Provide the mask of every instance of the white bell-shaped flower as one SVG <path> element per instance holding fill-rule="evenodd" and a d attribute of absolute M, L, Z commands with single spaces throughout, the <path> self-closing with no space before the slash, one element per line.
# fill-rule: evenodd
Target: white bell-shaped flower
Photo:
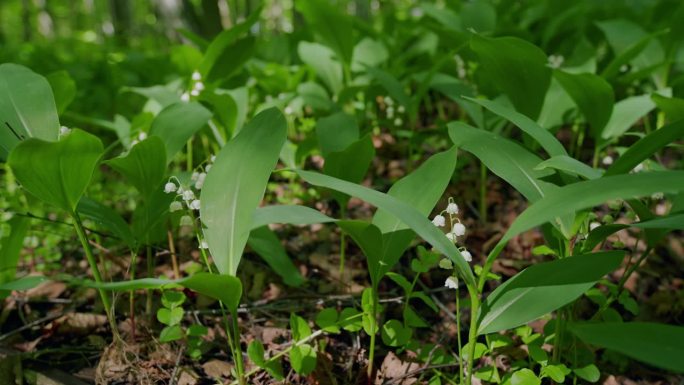
<path fill-rule="evenodd" d="M 201 206 L 201 203 L 199 199 L 194 199 L 189 205 L 190 208 L 194 210 L 199 210 Z"/>
<path fill-rule="evenodd" d="M 433 218 L 432 222 L 435 226 L 440 227 L 444 227 L 446 222 L 445 217 L 441 215 L 437 215 Z"/>
<path fill-rule="evenodd" d="M 177 191 L 177 185 L 171 182 L 169 182 L 165 184 L 164 188 L 164 192 L 167 193 L 172 193 Z"/>
<path fill-rule="evenodd" d="M 463 249 L 465 250 L 460 251 L 460 252 L 463 257 L 465 261 L 470 262 L 472 261 L 472 257 L 471 253 L 467 250 Z"/>
<path fill-rule="evenodd" d="M 457 278 L 453 276 L 449 276 L 446 280 L 444 286 L 450 289 L 458 289 L 458 282 Z"/>
<path fill-rule="evenodd" d="M 466 231 L 466 227 L 461 223 L 460 222 L 454 224 L 451 231 L 455 236 L 462 236 L 464 235 Z"/>
<path fill-rule="evenodd" d="M 449 214 L 455 215 L 459 213 L 459 210 L 458 205 L 452 202 L 447 205 L 446 212 Z"/>
<path fill-rule="evenodd" d="M 174 201 L 170 204 L 169 208 L 169 212 L 174 212 L 182 210 L 182 203 L 178 201 Z"/>
<path fill-rule="evenodd" d="M 194 199 L 195 197 L 193 191 L 188 189 L 188 190 L 183 191 L 182 196 L 185 201 L 190 201 Z"/>

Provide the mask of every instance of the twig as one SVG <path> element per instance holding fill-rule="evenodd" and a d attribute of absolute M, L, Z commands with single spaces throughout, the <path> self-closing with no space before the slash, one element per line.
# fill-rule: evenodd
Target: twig
<path fill-rule="evenodd" d="M 179 351 L 171 377 L 170 381 L 170 385 L 176 385 L 177 381 L 177 377 L 181 358 L 184 352 L 185 348 L 183 345 Z"/>
<path fill-rule="evenodd" d="M 60 313 L 47 316 L 36 320 L 31 322 L 0 336 L 0 341 L 1 341 L 13 335 L 17 334 L 40 324 L 51 321 L 60 317 L 66 313 L 61 312 Z"/>

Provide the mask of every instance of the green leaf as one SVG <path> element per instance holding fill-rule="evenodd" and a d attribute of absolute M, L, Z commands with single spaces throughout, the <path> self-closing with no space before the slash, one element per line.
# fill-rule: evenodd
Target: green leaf
<path fill-rule="evenodd" d="M 296 171 L 305 181 L 311 184 L 337 190 L 346 194 L 360 198 L 373 205 L 394 215 L 440 252 L 450 258 L 463 278 L 470 284 L 474 284 L 475 280 L 470 268 L 452 242 L 420 212 L 408 204 L 399 199 L 379 192 L 360 185 L 348 182 L 322 174 L 301 170 Z"/>
<path fill-rule="evenodd" d="M 336 334 L 340 332 L 340 328 L 338 322 L 338 312 L 333 308 L 324 308 L 317 315 L 315 320 L 315 324 L 323 330 L 327 332 Z"/>
<path fill-rule="evenodd" d="M 525 368 L 513 373 L 510 381 L 511 385 L 541 385 L 541 380 L 536 376 L 532 370 Z"/>
<path fill-rule="evenodd" d="M 105 163 L 121 174 L 125 176 L 130 183 L 142 194 L 144 200 L 149 200 L 164 178 L 166 171 L 166 151 L 164 143 L 160 137 L 154 136 L 150 137 L 134 145 L 126 155 L 105 161 Z"/>
<path fill-rule="evenodd" d="M 598 368 L 593 364 L 588 365 L 581 368 L 573 369 L 573 372 L 580 378 L 591 383 L 597 382 L 600 378 L 600 372 Z"/>
<path fill-rule="evenodd" d="M 353 25 L 350 17 L 340 12 L 329 2 L 325 0 L 300 0 L 295 3 L 296 10 L 301 13 L 312 30 L 330 47 L 334 50 L 340 60 L 348 65 L 351 63 L 352 56 L 354 45 Z"/>
<path fill-rule="evenodd" d="M 651 99 L 651 95 L 640 95 L 627 98 L 619 101 L 613 107 L 613 112 L 609 120 L 601 133 L 601 139 L 616 139 L 620 137 L 642 118 L 648 114 L 655 107 L 655 103 Z M 654 98 L 657 94 L 653 94 Z"/>
<path fill-rule="evenodd" d="M 649 196 L 657 192 L 670 193 L 677 193 L 684 190 L 684 171 L 658 171 L 624 175 L 606 176 L 599 179 L 579 182 L 558 189 L 530 206 L 520 215 L 515 220 L 498 245 L 503 245 L 515 236 L 534 227 L 550 221 L 557 217 L 598 205 L 612 199 L 629 199 L 642 196 Z M 592 194 L 586 194 L 589 190 Z"/>
<path fill-rule="evenodd" d="M 367 135 L 348 146 L 344 151 L 329 153 L 325 160 L 323 171 L 327 175 L 353 183 L 357 183 L 361 182 L 366 174 L 375 154 L 375 149 L 370 135 Z M 333 196 L 340 204 L 340 206 L 346 206 L 349 197 L 336 191 L 333 191 Z"/>
<path fill-rule="evenodd" d="M 389 53 L 384 44 L 379 41 L 372 39 L 368 37 L 364 37 L 360 42 L 355 45 L 353 52 L 353 58 L 351 66 L 352 71 L 358 72 L 362 72 L 368 67 L 375 67 L 384 63 L 389 57 Z"/>
<path fill-rule="evenodd" d="M 73 214 L 79 200 L 87 187 L 103 152 L 103 147 L 101 142 L 97 137 L 75 128 L 68 135 L 57 142 L 50 142 L 34 138 L 27 139 L 16 146 L 10 154 L 8 162 L 17 179 L 22 185 L 24 189 L 42 201 L 56 206 Z"/>
<path fill-rule="evenodd" d="M 640 163 L 667 145 L 683 137 L 684 137 L 684 119 L 664 126 L 659 129 L 652 132 L 639 140 L 635 143 L 612 164 L 605 174 L 606 176 L 627 173 Z"/>
<path fill-rule="evenodd" d="M 179 291 L 173 291 L 169 290 L 164 292 L 162 296 L 162 305 L 167 308 L 175 308 L 180 306 L 186 301 L 186 297 L 183 292 Z"/>
<path fill-rule="evenodd" d="M 294 341 L 299 341 L 311 335 L 311 330 L 306 320 L 303 318 L 291 312 L 290 321 L 290 328 L 292 333 L 292 337 Z"/>
<path fill-rule="evenodd" d="M 358 331 L 362 329 L 362 325 L 361 312 L 353 308 L 345 308 L 340 312 L 339 321 L 339 325 L 345 330 L 350 332 L 354 332 Z M 1 285 L 0 289 L 4 289 Z"/>
<path fill-rule="evenodd" d="M 4 232 L 0 242 L 0 285 L 11 281 L 14 279 L 19 259 L 23 245 L 24 238 L 29 228 L 30 220 L 28 217 L 20 216 L 14 216 L 6 222 L 10 229 L 8 233 Z M 0 299 L 4 296 L 0 293 Z"/>
<path fill-rule="evenodd" d="M 561 155 L 559 156 L 554 156 L 538 164 L 534 169 L 540 171 L 549 168 L 567 172 L 568 173 L 582 177 L 586 179 L 599 179 L 603 174 L 602 170 L 593 168 L 573 158 L 566 155 Z"/>
<path fill-rule="evenodd" d="M 221 273 L 235 275 L 250 232 L 252 217 L 264 194 L 269 177 L 276 164 L 286 137 L 287 124 L 282 114 L 275 107 L 257 114 L 249 124 L 244 127 L 237 136 L 227 143 L 219 153 L 205 180 L 202 192 L 200 213 L 203 222 L 206 227 L 204 231 L 213 259 Z"/>
<path fill-rule="evenodd" d="M 76 211 L 83 217 L 92 220 L 99 227 L 108 230 L 115 236 L 122 240 L 129 248 L 134 249 L 136 246 L 136 240 L 131 231 L 129 226 L 119 213 L 101 203 L 87 197 L 83 197 L 79 200 Z"/>
<path fill-rule="evenodd" d="M 600 134 L 608 122 L 613 111 L 614 95 L 613 90 L 609 83 L 600 76 L 588 73 L 576 74 L 572 74 L 557 70 L 553 72 L 555 77 L 574 101 L 584 116 L 590 127 L 590 131 L 594 138 L 598 138 Z"/>
<path fill-rule="evenodd" d="M 21 291 L 28 290 L 38 286 L 39 285 L 44 282 L 49 281 L 48 277 L 32 275 L 30 276 L 25 276 L 13 281 L 8 282 L 0 284 L 0 292 L 6 291 L 10 291 L 14 290 Z"/>
<path fill-rule="evenodd" d="M 405 294 L 407 294 L 411 292 L 412 288 L 412 284 L 402 275 L 395 273 L 391 272 L 387 272 L 387 276 L 404 290 Z"/>
<path fill-rule="evenodd" d="M 180 325 L 176 325 L 168 326 L 163 329 L 160 333 L 159 340 L 160 342 L 165 343 L 175 341 L 183 338 L 183 332 Z"/>
<path fill-rule="evenodd" d="M 323 158 L 327 158 L 330 153 L 343 151 L 359 139 L 359 130 L 358 125 L 354 117 L 343 112 L 337 113 L 317 120 L 316 125 L 316 134 Z"/>
<path fill-rule="evenodd" d="M 361 248 L 368 261 L 368 268 L 373 287 L 377 287 L 382 276 L 381 267 L 381 262 L 383 250 L 383 237 L 378 228 L 372 224 L 364 221 L 352 220 L 342 221 L 337 222 L 338 226 L 351 236 L 351 237 Z"/>
<path fill-rule="evenodd" d="M 523 147 L 516 143 L 490 132 L 472 127 L 464 123 L 458 122 L 450 122 L 448 126 L 450 138 L 457 146 L 473 154 L 479 159 L 495 174 L 510 184 L 531 202 L 536 201 L 547 195 L 549 191 L 557 187 L 540 179 L 549 175 L 553 172 L 546 170 L 536 170 L 535 168 L 542 160 Z"/>
<path fill-rule="evenodd" d="M 76 95 L 76 84 L 67 71 L 61 70 L 49 74 L 46 78 L 52 89 L 58 113 L 62 114 L 71 103 Z"/>
<path fill-rule="evenodd" d="M 381 330 L 381 334 L 382 340 L 385 345 L 393 347 L 397 347 L 406 345 L 409 341 L 411 337 L 412 333 L 412 329 L 404 326 L 401 322 L 397 320 L 393 319 L 386 321 Z"/>
<path fill-rule="evenodd" d="M 575 323 L 569 325 L 569 330 L 586 343 L 616 351 L 640 361 L 650 364 L 656 367 L 679 373 L 684 373 L 684 327 L 645 322 L 613 322 L 609 323 Z"/>
<path fill-rule="evenodd" d="M 207 48 L 199 67 L 199 72 L 209 81 L 227 78 L 243 66 L 246 61 L 253 55 L 255 39 L 248 37 L 240 39 L 240 36 L 247 33 L 250 29 L 260 18 L 261 8 L 252 12 L 248 18 L 243 22 L 229 29 L 222 32 L 214 38 Z"/>
<path fill-rule="evenodd" d="M 264 357 L 265 352 L 263 344 L 257 340 L 253 340 L 248 344 L 247 352 L 248 356 L 253 363 L 257 366 L 261 368 L 265 368 L 266 361 Z"/>
<path fill-rule="evenodd" d="M 478 56 L 480 60 L 481 70 L 488 79 L 494 84 L 510 99 L 517 110 L 530 118 L 535 119 L 539 116 L 544 100 L 545 95 L 551 80 L 551 70 L 547 65 L 547 58 L 545 53 L 538 47 L 524 40 L 513 37 L 488 38 L 480 35 L 474 35 L 471 41 L 471 48 Z"/>
<path fill-rule="evenodd" d="M 303 376 L 310 374 L 315 369 L 317 356 L 316 357 L 316 352 L 313 347 L 307 344 L 302 344 L 293 347 L 289 354 L 290 362 L 294 371 Z"/>
<path fill-rule="evenodd" d="M 252 230 L 262 226 L 270 224 L 312 225 L 311 224 L 334 222 L 336 219 L 329 217 L 317 210 L 308 207 L 295 205 L 271 205 L 257 208 L 254 212 L 252 219 Z"/>
<path fill-rule="evenodd" d="M 262 226 L 251 231 L 247 242 L 250 247 L 265 260 L 275 273 L 282 277 L 283 281 L 288 285 L 294 287 L 300 287 L 305 281 L 297 268 L 292 262 L 285 249 L 278 238 L 275 233 L 266 226 Z"/>
<path fill-rule="evenodd" d="M 564 371 L 565 365 L 561 364 L 562 365 L 550 365 L 543 367 L 541 374 L 543 376 L 548 376 L 554 381 L 558 383 L 563 383 L 565 380 L 565 375 Z"/>
<path fill-rule="evenodd" d="M 170 163 L 178 152 L 184 147 L 189 139 L 200 129 L 205 126 L 212 115 L 211 112 L 198 103 L 187 103 L 181 102 L 172 104 L 162 110 L 156 117 L 152 123 L 149 134 L 158 136 L 163 140 L 166 150 L 166 162 Z"/>
<path fill-rule="evenodd" d="M 27 68 L 16 64 L 7 63 L 0 65 L 0 160 L 5 160 L 12 149 L 22 140 L 29 138 L 35 138 L 47 141 L 53 141 L 57 140 L 60 127 L 57 110 L 50 85 L 46 79 Z"/>
<path fill-rule="evenodd" d="M 461 25 L 464 30 L 469 30 L 471 29 L 477 32 L 484 32 L 493 31 L 496 26 L 496 21 L 497 17 L 496 10 L 493 5 L 486 1 L 463 2 L 460 15 Z"/>
<path fill-rule="evenodd" d="M 342 90 L 343 84 L 343 72 L 341 64 L 335 58 L 334 52 L 326 46 L 316 43 L 301 41 L 298 46 L 298 54 L 301 60 L 312 68 L 332 93 L 337 94 Z"/>
<path fill-rule="evenodd" d="M 526 116 L 498 102 L 483 99 L 468 97 L 464 98 L 480 105 L 490 111 L 508 120 L 536 140 L 550 156 L 567 156 L 567 152 L 561 143 L 556 139 L 552 133 L 539 125 L 533 120 Z"/>
<path fill-rule="evenodd" d="M 478 334 L 485 334 L 517 327 L 540 317 L 569 303 L 580 296 L 606 274 L 618 267 L 624 256 L 624 251 L 612 251 L 571 257 L 549 262 L 532 265 L 504 283 L 488 296 L 484 302 L 479 319 Z"/>
<path fill-rule="evenodd" d="M 411 101 L 410 97 L 406 93 L 402 84 L 390 73 L 378 68 L 368 67 L 367 72 L 386 90 L 390 97 L 405 107 L 410 107 Z"/>
<path fill-rule="evenodd" d="M 157 317 L 158 321 L 164 324 L 169 326 L 178 325 L 182 319 L 184 314 L 183 308 L 176 307 L 171 309 L 165 308 L 160 308 L 157 312 Z"/>
<path fill-rule="evenodd" d="M 655 93 L 651 95 L 653 101 L 658 107 L 658 108 L 664 112 L 669 122 L 677 121 L 684 118 L 684 99 L 678 98 L 669 98 L 659 94 Z"/>

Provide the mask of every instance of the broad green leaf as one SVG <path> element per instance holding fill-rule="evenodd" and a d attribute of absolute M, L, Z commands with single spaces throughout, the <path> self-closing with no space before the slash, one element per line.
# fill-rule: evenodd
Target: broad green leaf
<path fill-rule="evenodd" d="M 330 47 L 334 50 L 340 61 L 348 65 L 351 63 L 354 44 L 353 24 L 351 18 L 335 9 L 332 3 L 325 0 L 300 0 L 295 3 L 296 9 L 303 15 L 311 29 L 315 33 Z"/>
<path fill-rule="evenodd" d="M 167 326 L 160 332 L 159 341 L 163 343 L 170 342 L 183 338 L 183 332 L 180 325 L 174 325 L 172 326 Z"/>
<path fill-rule="evenodd" d="M 393 319 L 386 321 L 381 330 L 381 336 L 382 340 L 385 345 L 393 347 L 397 347 L 406 345 L 409 341 L 411 337 L 412 333 L 412 329 L 403 325 L 400 321 Z"/>
<path fill-rule="evenodd" d="M 514 372 L 510 380 L 510 385 L 541 385 L 541 380 L 536 376 L 532 370 L 525 368 Z"/>
<path fill-rule="evenodd" d="M 478 35 L 474 35 L 471 41 L 471 48 L 478 56 L 480 60 L 481 70 L 512 102 L 516 109 L 523 114 L 533 119 L 538 118 L 551 78 L 551 70 L 547 65 L 547 56 L 540 48 L 524 40 L 512 37 L 489 38 Z"/>
<path fill-rule="evenodd" d="M 318 327 L 327 332 L 336 334 L 340 332 L 340 328 L 338 322 L 338 312 L 333 308 L 323 308 L 318 314 L 315 319 L 315 323 Z"/>
<path fill-rule="evenodd" d="M 60 71 L 54 72 L 50 74 L 46 77 L 52 89 L 58 113 L 62 114 L 71 103 L 76 95 L 76 85 L 74 80 L 72 79 L 67 71 L 61 70 Z"/>
<path fill-rule="evenodd" d="M 343 112 L 340 112 L 317 120 L 316 125 L 316 134 L 323 158 L 327 158 L 330 153 L 343 151 L 348 147 L 359 139 L 359 130 L 358 125 L 354 117 Z"/>
<path fill-rule="evenodd" d="M 228 93 L 204 92 L 200 95 L 201 100 L 205 101 L 211 105 L 211 109 L 215 112 L 215 118 L 225 129 L 226 134 L 228 138 L 232 137 L 237 127 L 238 111 L 238 107 L 234 97 Z"/>
<path fill-rule="evenodd" d="M 193 275 L 189 277 L 176 280 L 172 280 L 155 278 L 147 278 L 125 281 L 103 283 L 99 284 L 93 281 L 81 280 L 78 281 L 74 280 L 68 282 L 77 286 L 116 291 L 127 291 L 145 289 L 159 289 L 167 287 L 181 286 L 217 300 L 222 301 L 232 313 L 236 313 L 242 293 L 242 286 L 240 280 L 234 276 L 201 272 Z"/>
<path fill-rule="evenodd" d="M 47 141 L 57 141 L 60 127 L 57 110 L 50 85 L 46 79 L 27 68 L 16 64 L 7 63 L 0 66 L 0 160 L 5 160 L 12 149 L 22 140 L 29 138 L 35 138 Z"/>
<path fill-rule="evenodd" d="M 464 98 L 478 104 L 490 111 L 508 120 L 536 140 L 550 156 L 556 156 L 567 155 L 567 152 L 561 143 L 550 132 L 539 125 L 534 121 L 526 116 L 498 102 L 476 98 L 466 97 Z"/>
<path fill-rule="evenodd" d="M 8 162 L 17 179 L 22 185 L 24 189 L 39 199 L 69 212 L 73 213 L 90 180 L 103 152 L 103 145 L 97 137 L 75 128 L 68 135 L 57 142 L 50 142 L 35 138 L 27 139 L 16 146 L 10 154 Z"/>
<path fill-rule="evenodd" d="M 295 287 L 301 286 L 305 281 L 297 268 L 292 262 L 284 247 L 280 242 L 275 233 L 266 226 L 262 226 L 252 230 L 248 239 L 248 245 L 267 262 L 267 263 L 283 280 L 287 285 Z"/>
<path fill-rule="evenodd" d="M 495 29 L 497 17 L 496 10 L 489 2 L 482 0 L 467 2 L 462 5 L 460 16 L 461 20 L 461 27 L 465 30 L 473 30 L 479 33 L 492 31 Z"/>
<path fill-rule="evenodd" d="M 136 245 L 149 245 L 166 239 L 167 230 L 166 221 L 169 215 L 169 206 L 175 198 L 175 195 L 165 193 L 161 184 L 154 191 L 149 199 L 138 202 L 134 211 L 131 226 L 132 231 L 137 241 Z"/>
<path fill-rule="evenodd" d="M 111 208 L 106 206 L 101 203 L 87 197 L 82 197 L 79 201 L 77 207 L 77 211 L 82 217 L 93 221 L 97 226 L 110 232 L 115 236 L 122 240 L 129 248 L 134 249 L 136 245 L 136 241 L 129 226 L 119 213 Z"/>
<path fill-rule="evenodd" d="M 276 165 L 282 147 L 286 138 L 287 124 L 282 114 L 275 107 L 257 114 L 249 124 L 244 127 L 237 136 L 227 143 L 219 153 L 212 168 L 207 175 L 201 197 L 201 218 L 206 227 L 204 231 L 213 259 L 221 273 L 235 275 L 252 226 L 252 217 L 264 194 L 269 177 Z"/>
<path fill-rule="evenodd" d="M 431 77 L 429 87 L 443 94 L 456 103 L 462 108 L 477 125 L 483 125 L 483 117 L 481 109 L 464 97 L 474 97 L 475 93 L 471 86 L 457 78 L 441 73 L 437 73 Z M 416 80 L 420 82 L 426 82 L 429 75 L 425 74 L 422 76 L 416 76 Z"/>
<path fill-rule="evenodd" d="M 123 91 L 133 92 L 146 97 L 150 101 L 154 102 L 155 106 L 154 110 L 158 109 L 163 109 L 175 103 L 180 102 L 180 97 L 175 88 L 168 85 L 156 85 L 149 87 L 125 87 L 121 90 Z"/>
<path fill-rule="evenodd" d="M 372 224 L 368 222 L 353 220 L 347 221 L 340 221 L 336 223 L 347 233 L 348 233 L 361 249 L 368 260 L 368 267 L 373 287 L 377 287 L 379 282 L 382 277 L 381 270 L 381 262 L 383 250 L 383 238 L 382 234 L 378 228 Z"/>
<path fill-rule="evenodd" d="M 635 23 L 624 19 L 605 20 L 595 23 L 604 33 L 608 41 L 616 56 L 627 55 L 626 61 L 633 64 L 637 68 L 645 68 L 662 62 L 665 58 L 664 50 L 658 41 L 647 34 L 642 27 Z"/>
<path fill-rule="evenodd" d="M 578 377 L 591 383 L 597 382 L 600 378 L 600 372 L 598 368 L 593 364 L 588 365 L 581 368 L 573 369 L 573 371 Z"/>
<path fill-rule="evenodd" d="M 401 200 L 366 187 L 322 174 L 301 170 L 296 171 L 305 181 L 311 184 L 337 190 L 348 195 L 357 197 L 373 205 L 394 215 L 440 252 L 452 260 L 463 279 L 474 285 L 474 277 L 469 266 L 465 261 L 456 247 L 447 239 L 445 235 L 428 220 L 425 215 Z"/>
<path fill-rule="evenodd" d="M 565 371 L 567 368 L 562 364 L 558 365 L 548 365 L 542 368 L 541 376 L 548 376 L 554 381 L 558 383 L 564 383 L 566 374 Z"/>
<path fill-rule="evenodd" d="M 677 121 L 684 118 L 684 99 L 678 98 L 669 98 L 659 94 L 655 93 L 651 95 L 653 101 L 658 107 L 658 108 L 664 112 L 669 122 Z"/>
<path fill-rule="evenodd" d="M 574 175 L 580 176 L 586 179 L 598 179 L 603 175 L 603 171 L 599 169 L 595 169 L 573 158 L 566 155 L 561 155 L 557 156 L 554 156 L 538 164 L 535 168 L 535 170 L 542 170 L 549 168 L 564 171 Z"/>
<path fill-rule="evenodd" d="M 176 307 L 171 309 L 165 308 L 160 308 L 157 312 L 157 320 L 163 324 L 170 326 L 178 325 L 182 319 L 184 314 L 184 310 L 180 307 Z"/>
<path fill-rule="evenodd" d="M 292 333 L 292 337 L 294 341 L 299 341 L 306 338 L 311 335 L 311 330 L 306 320 L 303 318 L 292 313 L 290 317 L 290 328 Z"/>
<path fill-rule="evenodd" d="M 308 207 L 295 205 L 272 205 L 257 208 L 254 212 L 252 219 L 252 229 L 271 224 L 311 225 L 312 224 L 334 222 L 336 219 L 329 217 L 317 210 Z"/>
<path fill-rule="evenodd" d="M 576 74 L 570 74 L 556 69 L 554 76 L 559 82 L 574 101 L 584 116 L 590 127 L 590 133 L 597 139 L 608 122 L 613 111 L 614 95 L 611 85 L 600 76 L 588 73 Z"/>
<path fill-rule="evenodd" d="M 351 67 L 352 71 L 359 72 L 364 71 L 368 67 L 375 67 L 384 63 L 389 57 L 389 53 L 384 44 L 379 41 L 372 39 L 368 37 L 364 37 L 360 42 L 355 45 L 353 52 L 353 58 Z"/>
<path fill-rule="evenodd" d="M 375 149 L 370 135 L 366 135 L 343 150 L 338 152 L 331 153 L 326 157 L 323 169 L 324 173 L 330 176 L 354 183 L 360 183 L 366 174 L 370 166 L 375 155 Z M 333 190 L 333 197 L 339 202 L 341 206 L 345 207 L 348 200 L 348 196 Z"/>
<path fill-rule="evenodd" d="M 499 243 L 501 245 L 519 234 L 542 224 L 553 220 L 553 218 L 598 205 L 612 199 L 630 199 L 635 197 L 648 196 L 658 192 L 667 193 L 676 193 L 684 191 L 684 171 L 659 171 L 624 175 L 605 176 L 599 179 L 584 181 L 565 186 L 558 189 L 530 206 L 520 215 L 516 219 Z"/>
<path fill-rule="evenodd" d="M 170 309 L 180 307 L 187 299 L 184 293 L 181 291 L 168 290 L 163 292 L 161 300 L 163 306 Z"/>
<path fill-rule="evenodd" d="M 679 373 L 684 373 L 684 327 L 648 322 L 612 322 L 610 323 L 576 323 L 568 325 L 570 330 L 583 341 L 589 344 L 617 351 L 628 356 L 656 367 Z"/>
<path fill-rule="evenodd" d="M 0 241 L 0 283 L 7 283 L 14 279 L 23 244 L 24 238 L 29 228 L 30 222 L 30 218 L 22 216 L 15 215 L 5 223 L 9 226 L 9 232 L 3 235 Z M 0 298 L 4 297 L 0 291 Z"/>
<path fill-rule="evenodd" d="M 449 135 L 455 145 L 465 150 L 472 153 L 476 156 L 494 173 L 510 184 L 531 202 L 537 201 L 543 197 L 555 186 L 540 179 L 552 174 L 551 170 L 536 170 L 535 168 L 542 160 L 519 144 L 490 132 L 472 127 L 464 123 L 458 122 L 448 123 Z"/>
<path fill-rule="evenodd" d="M 333 103 L 328 93 L 324 87 L 314 82 L 305 82 L 299 84 L 297 88 L 297 93 L 302 99 L 305 105 L 309 105 L 314 111 L 329 111 L 333 105 Z"/>
<path fill-rule="evenodd" d="M 301 41 L 298 46 L 298 54 L 301 60 L 312 68 L 333 94 L 337 94 L 341 91 L 343 84 L 343 73 L 342 66 L 335 58 L 334 52 L 326 46 L 316 43 Z"/>
<path fill-rule="evenodd" d="M 142 195 L 144 200 L 148 200 L 159 186 L 164 178 L 166 171 L 166 151 L 164 143 L 160 137 L 156 136 L 150 136 L 150 137 L 134 145 L 128 153 L 122 156 L 105 161 L 105 163 L 124 176 Z"/>
<path fill-rule="evenodd" d="M 299 374 L 305 376 L 311 373 L 315 369 L 317 356 L 316 357 L 316 352 L 311 345 L 305 344 L 301 344 L 293 347 L 289 354 L 290 362 L 294 370 Z"/>
<path fill-rule="evenodd" d="M 43 276 L 33 275 L 28 275 L 12 281 L 0 284 L 0 292 L 17 290 L 18 291 L 22 291 L 31 289 L 39 285 L 44 282 L 49 281 L 47 277 Z"/>
<path fill-rule="evenodd" d="M 566 113 L 572 108 L 574 108 L 575 104 L 572 99 L 563 88 L 556 79 L 552 79 L 550 85 L 544 100 L 543 108 L 537 121 L 539 125 L 546 129 L 552 129 L 561 126 L 566 123 Z"/>
<path fill-rule="evenodd" d="M 655 107 L 655 103 L 651 99 L 651 95 L 640 95 L 631 97 L 621 100 L 614 105 L 612 114 L 601 134 L 601 139 L 611 139 L 618 138 L 632 127 L 637 121 L 645 116 Z M 658 94 L 653 94 L 654 97 Z"/>
<path fill-rule="evenodd" d="M 200 129 L 205 126 L 212 115 L 211 112 L 198 103 L 185 103 L 181 102 L 170 105 L 162 110 L 153 121 L 149 134 L 158 136 L 163 140 L 166 150 L 166 162 L 170 163 L 174 157 L 186 144 L 189 139 Z"/>
<path fill-rule="evenodd" d="M 209 80 L 218 80 L 229 76 L 242 66 L 252 55 L 254 50 L 254 40 L 250 37 L 239 39 L 241 35 L 246 34 L 250 29 L 260 18 L 261 8 L 251 13 L 247 20 L 229 29 L 222 32 L 214 38 L 207 48 L 204 54 L 198 70 L 203 76 Z"/>
<path fill-rule="evenodd" d="M 605 275 L 618 267 L 623 260 L 624 252 L 620 251 L 612 251 L 599 253 L 568 257 L 563 259 L 532 265 L 504 283 L 488 296 L 484 302 L 479 316 L 478 329 L 478 334 L 485 334 L 513 328 L 534 320 L 567 304 L 579 297 Z"/>
<path fill-rule="evenodd" d="M 265 352 L 263 344 L 257 340 L 253 340 L 248 344 L 247 352 L 248 356 L 253 363 L 260 368 L 264 368 L 266 361 L 264 357 Z"/>
<path fill-rule="evenodd" d="M 607 176 L 627 173 L 644 160 L 648 158 L 665 146 L 683 137 L 684 137 L 684 119 L 679 121 L 666 125 L 642 138 L 635 143 L 612 164 L 605 174 Z"/>

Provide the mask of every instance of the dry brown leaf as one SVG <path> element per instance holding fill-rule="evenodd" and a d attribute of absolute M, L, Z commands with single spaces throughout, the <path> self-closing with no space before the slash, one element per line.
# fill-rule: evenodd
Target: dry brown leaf
<path fill-rule="evenodd" d="M 50 327 L 56 328 L 58 334 L 67 334 L 86 335 L 105 325 L 107 322 L 107 318 L 105 315 L 85 313 L 68 313 L 54 321 Z"/>
<path fill-rule="evenodd" d="M 233 366 L 229 363 L 221 360 L 212 359 L 202 365 L 202 368 L 206 374 L 206 375 L 215 379 L 228 378 L 230 375 L 231 370 Z"/>
<path fill-rule="evenodd" d="M 419 369 L 422 366 L 418 363 L 404 362 L 392 352 L 389 352 L 381 364 L 380 369 L 376 378 L 375 385 L 381 385 L 386 379 L 398 379 L 415 370 Z M 417 380 L 412 376 L 408 376 L 396 384 L 401 385 L 408 385 L 415 384 Z"/>

